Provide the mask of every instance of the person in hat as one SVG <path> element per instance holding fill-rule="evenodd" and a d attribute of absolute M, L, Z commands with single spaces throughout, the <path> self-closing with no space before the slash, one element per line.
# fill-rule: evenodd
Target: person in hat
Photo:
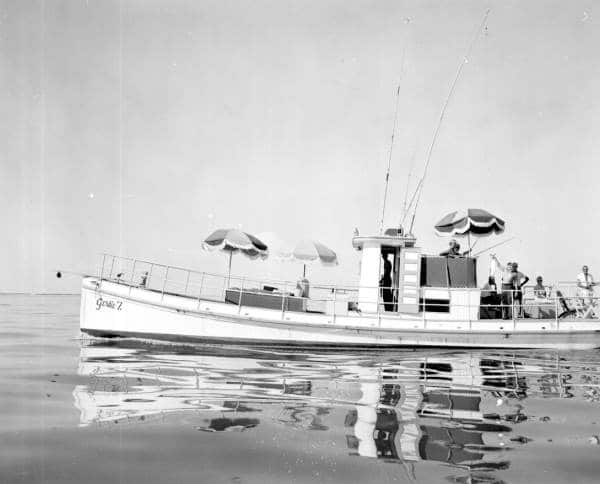
<path fill-rule="evenodd" d="M 449 248 L 446 250 L 441 252 L 439 256 L 452 257 L 459 257 L 461 256 L 460 249 L 460 245 L 455 239 L 451 239 L 449 243 Z"/>

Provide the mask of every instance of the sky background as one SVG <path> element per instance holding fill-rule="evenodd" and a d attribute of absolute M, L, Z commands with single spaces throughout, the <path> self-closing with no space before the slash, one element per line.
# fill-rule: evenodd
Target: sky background
<path fill-rule="evenodd" d="M 397 87 L 400 83 L 399 109 L 385 226 L 398 225 L 407 185 L 411 194 L 420 177 L 439 114 L 458 67 L 487 9 L 491 8 L 486 28 L 475 44 L 449 104 L 432 157 L 414 229 L 425 252 L 439 252 L 449 241 L 434 235 L 433 224 L 457 207 L 482 207 L 507 220 L 506 234 L 479 242 L 478 249 L 512 236 L 518 238 L 496 250 L 501 260 L 519 260 L 521 270 L 531 276 L 542 274 L 546 280 L 573 280 L 584 262 L 600 278 L 598 204 L 600 100 L 600 8 L 594 1 L 310 1 L 0 0 L 0 219 L 5 227 L 0 262 L 0 292 L 77 292 L 79 278 L 55 279 L 55 269 L 89 271 L 96 269 L 102 251 L 216 272 L 226 271 L 226 255 L 202 252 L 200 243 L 214 228 L 239 226 L 253 234 L 272 230 L 291 242 L 306 237 L 320 240 L 339 254 L 338 268 L 310 268 L 311 281 L 357 282 L 359 257 L 350 244 L 355 226 L 364 235 L 378 232 Z M 249 261 L 236 257 L 232 272 L 295 279 L 302 269 L 298 264 Z M 489 256 L 479 259 L 480 277 L 487 271 Z"/>

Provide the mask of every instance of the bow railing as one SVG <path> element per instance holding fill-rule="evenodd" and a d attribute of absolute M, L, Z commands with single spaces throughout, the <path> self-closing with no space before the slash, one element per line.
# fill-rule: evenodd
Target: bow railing
<path fill-rule="evenodd" d="M 281 309 L 283 315 L 289 311 L 295 311 L 330 314 L 334 317 L 343 315 L 362 317 L 361 302 L 373 302 L 360 300 L 358 286 L 308 284 L 306 280 L 295 282 L 270 279 L 260 279 L 211 273 L 139 259 L 103 254 L 98 274 L 100 279 L 127 286 L 129 290 L 139 288 L 159 293 L 162 300 L 167 296 L 178 296 L 203 301 L 223 301 L 243 307 L 260 300 L 263 307 Z M 475 319 L 549 319 L 557 321 L 562 317 L 585 319 L 600 317 L 600 302 L 598 297 L 583 294 L 574 282 L 545 287 L 545 297 L 530 286 L 523 287 L 521 291 L 480 291 L 493 294 L 491 299 L 483 297 L 474 304 L 470 298 L 466 304 L 452 301 L 452 293 L 469 291 L 480 292 L 477 288 L 421 288 L 417 311 L 423 319 L 435 317 L 435 313 L 449 313 L 453 310 L 463 310 L 466 320 Z M 380 317 L 393 317 L 398 314 L 397 288 L 373 287 L 380 292 L 375 312 Z M 428 289 L 433 289 L 448 293 L 448 301 L 423 297 Z M 394 301 L 384 301 L 382 295 L 384 289 L 391 289 L 394 295 Z M 473 310 L 477 312 L 478 318 L 472 318 Z"/>

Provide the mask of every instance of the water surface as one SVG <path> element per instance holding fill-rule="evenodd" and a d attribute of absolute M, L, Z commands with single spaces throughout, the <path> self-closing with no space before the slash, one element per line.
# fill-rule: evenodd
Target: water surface
<path fill-rule="evenodd" d="M 78 333 L 78 297 L 57 296 L 1 296 L 0 301 L 0 410 L 0 482 L 71 482 L 268 483 L 291 482 L 396 482 L 419 483 L 442 482 L 529 483 L 598 482 L 600 467 L 600 352 L 478 351 L 367 351 L 323 352 L 230 346 L 157 344 L 135 340 L 83 340 Z"/>

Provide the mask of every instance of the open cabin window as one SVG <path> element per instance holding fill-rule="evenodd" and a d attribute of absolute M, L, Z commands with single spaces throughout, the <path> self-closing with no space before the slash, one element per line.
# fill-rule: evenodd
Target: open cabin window
<path fill-rule="evenodd" d="M 477 288 L 476 271 L 476 259 L 471 257 L 459 257 L 455 258 L 439 256 L 423 256 L 421 259 L 421 272 L 420 274 L 421 288 L 451 289 L 466 288 Z M 425 296 L 428 291 L 422 289 L 422 294 L 426 297 L 421 297 L 421 302 L 420 306 L 429 312 L 450 312 L 450 299 L 442 299 L 438 297 L 433 298 Z"/>

